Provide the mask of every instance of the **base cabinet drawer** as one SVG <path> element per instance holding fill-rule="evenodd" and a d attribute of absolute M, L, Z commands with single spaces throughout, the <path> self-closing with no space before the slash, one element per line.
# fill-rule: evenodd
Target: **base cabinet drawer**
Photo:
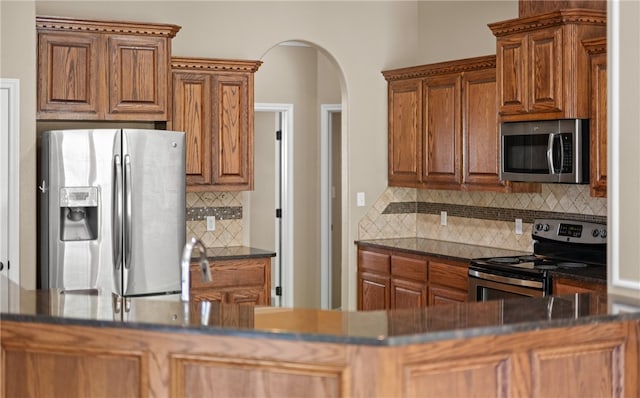
<path fill-rule="evenodd" d="M 271 261 L 270 257 L 258 258 L 223 260 L 210 261 L 211 281 L 206 281 L 202 279 L 198 263 L 192 263 L 190 267 L 190 276 L 191 298 L 196 301 L 217 301 L 225 303 L 252 303 L 258 305 L 270 305 L 271 301 Z"/>

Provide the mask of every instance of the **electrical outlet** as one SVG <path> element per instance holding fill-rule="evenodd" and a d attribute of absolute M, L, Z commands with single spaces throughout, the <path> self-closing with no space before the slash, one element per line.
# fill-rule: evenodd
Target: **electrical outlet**
<path fill-rule="evenodd" d="M 522 219 L 518 218 L 516 218 L 515 221 L 515 234 L 520 235 L 524 234 L 523 233 L 523 228 Z"/>
<path fill-rule="evenodd" d="M 215 216 L 208 216 L 206 217 L 207 231 L 214 231 L 215 229 L 215 220 L 216 222 Z"/>
<path fill-rule="evenodd" d="M 446 226 L 447 224 L 447 212 L 445 211 L 441 211 L 440 214 L 441 218 L 440 223 L 442 226 Z"/>
<path fill-rule="evenodd" d="M 360 207 L 364 207 L 365 205 L 365 193 L 363 192 L 357 192 L 357 206 Z"/>

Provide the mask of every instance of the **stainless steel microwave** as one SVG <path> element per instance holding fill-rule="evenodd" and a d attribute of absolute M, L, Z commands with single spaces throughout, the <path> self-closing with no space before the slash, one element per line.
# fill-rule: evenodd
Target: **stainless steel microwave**
<path fill-rule="evenodd" d="M 501 145 L 501 179 L 508 181 L 540 182 L 545 183 L 589 183 L 589 121 L 581 119 L 564 119 L 560 120 L 515 122 L 503 122 L 500 127 Z"/>

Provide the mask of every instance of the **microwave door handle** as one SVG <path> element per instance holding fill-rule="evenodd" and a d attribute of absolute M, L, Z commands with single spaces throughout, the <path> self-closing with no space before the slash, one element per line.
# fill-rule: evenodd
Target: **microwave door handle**
<path fill-rule="evenodd" d="M 555 134 L 551 133 L 552 134 L 549 134 L 548 142 L 547 155 L 548 166 L 550 171 L 550 174 L 556 174 L 555 171 L 556 170 L 554 165 L 553 156 L 554 150 Z"/>

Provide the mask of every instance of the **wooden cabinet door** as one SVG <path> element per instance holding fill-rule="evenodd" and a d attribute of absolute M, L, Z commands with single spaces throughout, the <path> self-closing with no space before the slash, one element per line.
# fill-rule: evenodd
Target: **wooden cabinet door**
<path fill-rule="evenodd" d="M 526 35 L 521 34 L 504 37 L 497 38 L 497 56 L 496 60 L 497 76 L 497 88 L 500 114 L 512 114 L 525 113 L 528 107 L 527 100 L 527 44 Z"/>
<path fill-rule="evenodd" d="M 423 114 L 425 126 L 422 147 L 423 152 L 422 181 L 426 183 L 426 187 L 459 187 L 461 180 L 461 160 L 462 146 L 461 123 L 461 77 L 459 73 L 425 78 L 424 83 L 424 110 Z"/>
<path fill-rule="evenodd" d="M 101 107 L 102 101 L 98 94 L 102 91 L 104 70 L 103 65 L 98 61 L 102 42 L 99 35 L 59 33 L 40 33 L 38 37 L 38 77 L 37 88 L 38 92 L 37 119 L 85 119 L 90 120 L 99 119 L 104 116 Z"/>
<path fill-rule="evenodd" d="M 600 53 L 592 56 L 591 61 L 591 97 L 590 142 L 591 157 L 590 162 L 591 192 L 591 196 L 598 197 L 607 197 L 607 57 L 606 53 Z"/>
<path fill-rule="evenodd" d="M 413 79 L 412 80 L 390 81 L 388 89 L 388 181 L 390 186 L 410 186 L 419 182 L 421 173 L 422 143 L 422 79 Z"/>
<path fill-rule="evenodd" d="M 390 308 L 390 278 L 388 275 L 384 275 L 368 272 L 360 272 L 358 276 L 358 310 L 366 311 L 371 310 L 385 310 Z"/>
<path fill-rule="evenodd" d="M 249 77 L 245 75 L 217 74 L 213 78 L 213 136 L 212 140 L 213 148 L 213 163 L 212 182 L 234 190 L 253 190 L 253 97 L 249 89 Z"/>
<path fill-rule="evenodd" d="M 429 300 L 428 302 L 429 306 L 441 304 L 463 303 L 468 301 L 468 293 L 464 291 L 436 285 L 430 285 L 429 290 Z"/>
<path fill-rule="evenodd" d="M 528 39 L 528 69 L 527 73 L 528 111 L 538 113 L 559 112 L 563 111 L 563 73 L 562 28 L 556 27 L 530 33 Z"/>
<path fill-rule="evenodd" d="M 264 289 L 257 288 L 237 289 L 232 290 L 227 293 L 227 302 L 233 304 L 246 304 L 244 303 L 259 305 L 265 305 L 269 303 L 265 299 Z"/>
<path fill-rule="evenodd" d="M 194 185 L 211 184 L 211 169 L 212 165 L 211 156 L 212 151 L 211 138 L 212 127 L 211 90 L 210 78 L 206 75 L 193 73 L 173 72 L 173 111 L 172 129 L 178 131 L 184 131 L 186 135 L 186 185 Z"/>
<path fill-rule="evenodd" d="M 390 309 L 417 308 L 423 308 L 427 306 L 427 284 L 424 282 L 409 280 L 398 278 L 392 278 L 391 282 Z"/>
<path fill-rule="evenodd" d="M 496 71 L 493 67 L 489 69 L 467 72 L 463 75 L 462 86 L 463 142 L 464 147 L 463 154 L 463 183 L 469 187 L 473 186 L 474 189 L 504 187 L 500 180 L 500 143 L 497 100 L 496 91 Z"/>
<path fill-rule="evenodd" d="M 115 120 L 131 119 L 134 114 L 136 120 L 168 120 L 168 114 L 167 110 L 168 68 L 167 39 L 160 37 L 144 37 L 125 35 L 112 35 L 107 38 L 107 51 L 109 66 L 108 78 L 109 100 L 109 108 L 107 118 Z"/>

